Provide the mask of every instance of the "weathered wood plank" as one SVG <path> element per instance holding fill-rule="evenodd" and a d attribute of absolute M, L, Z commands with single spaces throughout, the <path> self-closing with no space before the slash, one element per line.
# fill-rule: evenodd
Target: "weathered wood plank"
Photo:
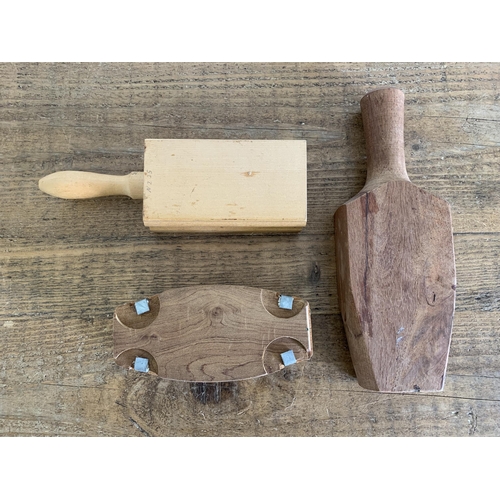
<path fill-rule="evenodd" d="M 0 312 L 0 317 L 8 318 L 13 315 L 52 314 L 65 317 L 73 310 L 91 311 L 103 315 L 111 313 L 117 305 L 174 287 L 201 284 L 228 284 L 253 286 L 272 289 L 287 294 L 295 294 L 311 302 L 312 314 L 339 313 L 336 289 L 335 256 L 332 236 L 294 235 L 250 237 L 239 236 L 217 237 L 152 237 L 147 234 L 141 239 L 114 232 L 111 227 L 105 238 L 88 239 L 92 229 L 74 224 L 72 230 L 82 235 L 79 240 L 61 238 L 58 244 L 46 247 L 43 240 L 43 227 L 39 226 L 28 229 L 35 238 L 26 245 L 26 237 L 5 237 L 3 252 L 0 256 L 3 273 L 2 290 L 6 303 L 14 304 Z M 454 239 L 457 267 L 456 311 L 500 311 L 500 301 L 498 293 L 500 241 L 497 234 L 457 234 Z M 128 275 L 123 276 L 122 269 L 128 269 Z M 143 225 L 139 216 L 136 224 Z M 52 227 L 49 220 L 47 231 Z"/>
<path fill-rule="evenodd" d="M 488 317 L 479 324 L 471 314 L 459 313 L 453 339 L 445 391 L 436 395 L 378 395 L 361 389 L 355 379 L 339 315 L 318 315 L 312 320 L 315 331 L 315 355 L 309 363 L 288 368 L 281 376 L 272 375 L 256 380 L 205 387 L 206 397 L 202 397 L 201 389 L 185 383 L 163 381 L 151 375 L 131 372 L 117 366 L 113 361 L 111 319 L 82 317 L 69 320 L 45 319 L 18 320 L 1 328 L 3 335 L 8 328 L 12 340 L 2 358 L 1 372 L 3 376 L 0 392 L 4 434 L 65 435 L 139 435 L 144 432 L 150 435 L 363 435 L 492 435 L 498 432 L 495 414 L 498 409 L 498 347 L 492 327 L 498 324 L 499 314 L 485 313 Z M 479 420 L 483 425 L 479 428 L 470 423 Z M 483 326 L 489 318 L 490 332 Z"/>
<path fill-rule="evenodd" d="M 5 435 L 168 435 L 475 436 L 499 436 L 499 296 L 500 197 L 498 193 L 500 64 L 463 63 L 111 64 L 17 64 L 0 64 L 0 164 L 2 171 L 0 233 L 0 434 Z M 333 215 L 337 208 L 360 190 L 366 177 L 366 157 L 358 100 L 369 90 L 387 84 L 399 86 L 405 93 L 405 152 L 409 177 L 416 185 L 450 202 L 452 209 L 458 288 L 448 373 L 442 394 L 382 395 L 364 391 L 357 383 L 337 308 Z M 266 236 L 168 236 L 151 234 L 142 224 L 142 202 L 121 198 L 69 202 L 49 198 L 37 189 L 38 178 L 57 170 L 73 169 L 121 174 L 142 168 L 144 138 L 306 139 L 308 144 L 308 224 L 300 235 Z M 311 303 L 315 356 L 304 366 L 289 367 L 285 372 L 234 385 L 202 386 L 163 381 L 117 367 L 112 358 L 112 311 L 120 304 L 173 287 L 195 284 L 229 284 L 255 286 L 299 295 Z"/>

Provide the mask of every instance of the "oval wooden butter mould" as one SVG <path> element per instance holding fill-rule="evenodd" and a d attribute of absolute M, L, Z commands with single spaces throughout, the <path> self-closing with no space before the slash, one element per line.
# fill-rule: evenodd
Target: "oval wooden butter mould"
<path fill-rule="evenodd" d="M 201 285 L 168 290 L 145 300 L 120 306 L 114 312 L 114 356 L 117 364 L 127 368 L 134 368 L 138 359 L 146 364 L 148 370 L 163 378 L 191 382 L 218 382 L 242 380 L 266 375 L 280 370 L 289 364 L 309 360 L 313 352 L 310 306 L 308 302 L 297 297 L 283 296 L 276 292 L 252 287 L 225 285 Z M 282 306 L 283 298 L 287 299 L 287 304 Z M 143 304 L 146 310 L 142 313 Z"/>

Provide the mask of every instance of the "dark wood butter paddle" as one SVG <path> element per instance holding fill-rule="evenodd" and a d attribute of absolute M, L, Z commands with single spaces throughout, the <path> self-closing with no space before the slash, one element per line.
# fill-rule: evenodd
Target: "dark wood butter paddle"
<path fill-rule="evenodd" d="M 359 385 L 367 389 L 383 392 L 402 392 L 439 391 L 443 389 L 450 344 L 455 300 L 456 281 L 451 216 L 449 203 L 411 184 L 406 171 L 404 152 L 404 93 L 398 89 L 387 88 L 371 92 L 362 98 L 361 107 L 367 151 L 367 181 L 361 192 L 339 208 L 334 216 L 339 303 L 352 359 Z"/>

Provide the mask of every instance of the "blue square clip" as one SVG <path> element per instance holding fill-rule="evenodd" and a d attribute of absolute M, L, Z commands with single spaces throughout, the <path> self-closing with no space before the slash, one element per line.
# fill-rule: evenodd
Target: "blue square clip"
<path fill-rule="evenodd" d="M 148 299 L 144 299 L 135 303 L 136 314 L 140 315 L 150 311 Z"/>
<path fill-rule="evenodd" d="M 297 361 L 294 354 L 293 350 L 289 350 L 281 354 L 281 357 L 285 366 L 291 365 L 296 363 Z"/>
<path fill-rule="evenodd" d="M 134 370 L 135 370 L 139 372 L 147 373 L 149 370 L 149 360 L 146 358 L 136 357 L 134 364 Z"/>
<path fill-rule="evenodd" d="M 292 296 L 280 295 L 278 300 L 278 304 L 279 308 L 290 310 L 292 310 L 293 306 L 293 302 L 294 300 Z"/>

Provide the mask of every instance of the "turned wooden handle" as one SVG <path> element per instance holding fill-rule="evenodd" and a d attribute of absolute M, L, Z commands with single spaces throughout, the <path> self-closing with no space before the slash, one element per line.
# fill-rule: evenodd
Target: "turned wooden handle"
<path fill-rule="evenodd" d="M 81 199 L 120 195 L 124 195 L 134 199 L 143 199 L 144 172 L 133 172 L 124 176 L 101 174 L 88 172 L 72 171 L 59 171 L 51 174 L 39 180 L 39 188 L 44 192 L 52 196 L 67 199 Z"/>
<path fill-rule="evenodd" d="M 385 88 L 368 93 L 360 100 L 367 154 L 367 178 L 364 190 L 371 189 L 376 185 L 395 180 L 409 180 L 406 170 L 404 147 L 404 93 L 396 88 Z"/>

